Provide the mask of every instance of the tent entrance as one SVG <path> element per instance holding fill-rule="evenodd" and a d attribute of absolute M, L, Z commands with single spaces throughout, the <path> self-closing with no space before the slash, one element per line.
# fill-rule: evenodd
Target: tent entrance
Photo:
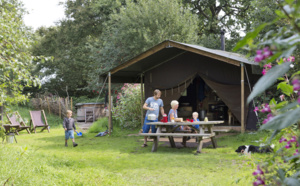
<path fill-rule="evenodd" d="M 227 106 L 218 95 L 218 93 L 208 86 L 202 78 L 198 74 L 193 80 L 191 84 L 187 87 L 185 91 L 183 91 L 178 101 L 179 101 L 178 116 L 184 118 L 182 119 L 192 118 L 192 113 L 196 111 L 199 113 L 199 118 L 202 122 L 204 119 L 204 117 L 208 117 L 208 120 L 224 120 L 224 125 L 241 125 L 237 119 L 231 120 L 231 124 L 228 123 L 230 112 Z M 232 115 L 233 118 L 233 114 Z"/>

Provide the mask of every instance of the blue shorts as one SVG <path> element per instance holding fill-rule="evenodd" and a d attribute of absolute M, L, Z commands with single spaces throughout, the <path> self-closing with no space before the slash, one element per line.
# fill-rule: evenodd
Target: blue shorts
<path fill-rule="evenodd" d="M 65 139 L 68 140 L 69 138 L 73 139 L 74 137 L 74 131 L 72 130 L 66 130 L 65 133 Z"/>
<path fill-rule="evenodd" d="M 155 125 L 148 125 L 145 123 L 153 122 L 157 122 L 158 120 L 159 119 L 153 120 L 147 120 L 147 118 L 145 118 L 143 128 L 143 133 L 148 133 L 150 129 L 151 126 L 152 133 L 156 133 L 156 129 Z"/>
<path fill-rule="evenodd" d="M 191 125 L 194 127 L 199 130 L 199 125 Z"/>

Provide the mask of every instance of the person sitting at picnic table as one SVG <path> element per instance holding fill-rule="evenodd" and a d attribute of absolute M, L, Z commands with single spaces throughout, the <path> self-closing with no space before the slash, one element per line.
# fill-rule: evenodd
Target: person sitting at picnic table
<path fill-rule="evenodd" d="M 199 115 L 198 112 L 194 112 L 192 113 L 193 121 L 194 122 L 200 121 L 198 118 Z M 198 130 L 199 130 L 199 124 L 197 125 L 191 125 Z M 192 133 L 195 132 L 194 128 L 193 130 L 192 128 Z"/>
<path fill-rule="evenodd" d="M 177 110 L 179 106 L 179 102 L 176 100 L 172 100 L 171 103 L 171 108 L 168 115 L 168 121 L 170 122 L 174 122 L 175 118 L 178 118 L 178 114 Z M 185 130 L 189 130 L 189 127 L 187 126 L 179 126 L 176 130 L 176 131 Z M 183 138 L 182 144 L 185 148 L 186 146 L 187 137 L 183 137 Z M 173 127 L 177 127 L 175 124 Z"/>
<path fill-rule="evenodd" d="M 147 98 L 143 106 L 143 109 L 147 110 L 144 122 L 143 129 L 143 133 L 148 133 L 150 129 L 150 125 L 145 124 L 151 122 L 156 122 L 158 121 L 159 111 L 160 110 L 162 115 L 164 115 L 163 102 L 160 98 L 161 94 L 161 91 L 157 89 L 155 90 L 154 91 L 154 96 L 152 97 Z M 154 114 L 156 115 L 156 119 L 154 120 L 148 120 L 148 115 L 150 114 Z M 143 147 L 147 147 L 147 136 L 145 136 L 144 139 L 144 144 L 141 146 Z M 155 125 L 152 125 L 151 128 L 152 133 L 156 133 L 156 130 Z"/>

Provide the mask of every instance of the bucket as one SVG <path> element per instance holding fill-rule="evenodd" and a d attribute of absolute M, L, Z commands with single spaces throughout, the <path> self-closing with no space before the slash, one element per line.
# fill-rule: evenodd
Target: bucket
<path fill-rule="evenodd" d="M 14 133 L 8 133 L 6 136 L 6 143 L 13 143 L 14 139 Z"/>
<path fill-rule="evenodd" d="M 206 110 L 200 110 L 199 115 L 200 121 L 204 121 L 204 120 L 206 116 Z"/>

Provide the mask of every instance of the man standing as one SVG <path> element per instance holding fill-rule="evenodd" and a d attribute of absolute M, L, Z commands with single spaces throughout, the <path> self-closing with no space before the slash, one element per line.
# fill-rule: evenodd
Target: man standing
<path fill-rule="evenodd" d="M 161 94 L 161 91 L 157 89 L 155 90 L 154 91 L 154 96 L 152 97 L 147 98 L 143 106 L 143 109 L 147 110 L 144 122 L 143 129 L 143 133 L 148 133 L 150 129 L 150 125 L 145 124 L 151 122 L 156 122 L 158 121 L 159 111 L 160 110 L 162 115 L 164 115 L 163 102 L 160 98 Z M 150 114 L 154 114 L 156 115 L 156 119 L 154 120 L 148 120 L 148 115 Z M 144 144 L 141 146 L 143 147 L 147 147 L 147 136 L 145 136 L 144 139 Z M 151 125 L 152 134 L 153 133 L 157 132 L 156 131 L 155 125 Z"/>

